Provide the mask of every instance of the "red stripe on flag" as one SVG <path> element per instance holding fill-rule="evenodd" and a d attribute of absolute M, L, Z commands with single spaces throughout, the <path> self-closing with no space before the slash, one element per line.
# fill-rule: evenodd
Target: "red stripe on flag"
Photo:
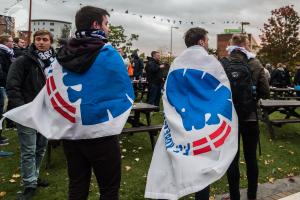
<path fill-rule="evenodd" d="M 226 126 L 226 122 L 224 120 L 221 125 L 216 131 L 209 135 L 210 139 L 212 140 L 219 136 L 224 130 Z"/>
<path fill-rule="evenodd" d="M 206 138 L 205 137 L 203 138 L 193 142 L 193 147 L 199 146 L 208 142 Z"/>
<path fill-rule="evenodd" d="M 50 76 L 49 78 L 50 80 L 52 92 L 53 91 L 57 90 L 56 89 L 56 87 L 53 76 Z"/>
<path fill-rule="evenodd" d="M 49 77 L 46 81 L 47 92 L 50 97 L 51 92 L 49 82 Z"/>
<path fill-rule="evenodd" d="M 224 142 L 227 137 L 231 131 L 231 128 L 229 124 L 227 127 L 227 129 L 223 137 L 218 140 L 219 141 L 214 142 L 215 147 L 217 148 L 222 145 L 223 145 Z"/>
<path fill-rule="evenodd" d="M 55 96 L 60 104 L 69 111 L 74 114 L 75 114 L 76 110 L 76 108 L 66 102 L 61 96 L 58 92 L 54 94 L 56 95 Z"/>
<path fill-rule="evenodd" d="M 55 98 L 51 98 L 51 103 L 54 109 L 59 113 L 65 118 L 70 121 L 70 122 L 75 123 L 76 121 L 75 117 L 73 117 L 66 112 L 61 109 L 57 104 L 54 99 Z"/>
<path fill-rule="evenodd" d="M 210 146 L 206 146 L 206 147 L 200 149 L 194 150 L 193 151 L 194 155 L 197 155 L 205 153 L 211 151 L 211 147 Z"/>

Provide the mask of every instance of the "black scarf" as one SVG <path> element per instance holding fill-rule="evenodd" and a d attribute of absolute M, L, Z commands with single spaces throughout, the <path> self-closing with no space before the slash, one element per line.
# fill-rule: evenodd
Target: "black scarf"
<path fill-rule="evenodd" d="M 35 53 L 40 60 L 44 63 L 44 69 L 50 66 L 53 61 L 54 61 L 55 55 L 54 51 L 51 47 L 48 51 L 44 51 L 43 53 L 43 51 L 35 50 Z"/>

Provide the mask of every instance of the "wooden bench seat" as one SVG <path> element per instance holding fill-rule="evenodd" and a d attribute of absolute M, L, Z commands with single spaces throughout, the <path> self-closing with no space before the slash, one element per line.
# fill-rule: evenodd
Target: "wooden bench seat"
<path fill-rule="evenodd" d="M 279 125 L 289 123 L 300 123 L 300 119 L 274 119 L 276 120 L 271 120 L 271 123 L 275 125 Z"/>
<path fill-rule="evenodd" d="M 124 128 L 122 131 L 122 133 L 126 134 L 127 133 L 145 132 L 154 131 L 160 131 L 162 129 L 162 125 L 151 125 L 149 126 L 144 126 L 136 127 Z"/>
<path fill-rule="evenodd" d="M 143 126 L 135 127 L 125 128 L 122 130 L 122 134 L 126 134 L 139 133 L 148 132 L 150 139 L 151 142 L 152 150 L 154 150 L 155 143 L 155 139 L 154 137 L 161 131 L 162 127 L 162 125 L 150 125 L 148 126 Z"/>

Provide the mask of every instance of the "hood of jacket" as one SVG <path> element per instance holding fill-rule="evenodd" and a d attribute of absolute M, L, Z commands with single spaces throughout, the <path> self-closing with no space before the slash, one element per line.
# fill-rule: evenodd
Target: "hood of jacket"
<path fill-rule="evenodd" d="M 92 65 L 97 57 L 100 50 L 105 44 L 106 43 L 102 40 L 98 38 L 71 38 L 63 47 L 58 50 L 57 55 L 57 61 L 65 68 L 71 71 L 78 73 L 82 73 L 89 69 Z"/>

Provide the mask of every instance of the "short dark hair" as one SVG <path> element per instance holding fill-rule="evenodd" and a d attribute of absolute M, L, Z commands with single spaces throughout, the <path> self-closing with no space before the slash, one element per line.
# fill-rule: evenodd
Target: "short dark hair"
<path fill-rule="evenodd" d="M 53 40 L 53 35 L 50 31 L 44 29 L 40 30 L 39 30 L 34 33 L 33 37 L 34 41 L 36 36 L 40 36 L 49 35 L 51 43 L 53 43 L 54 39 Z"/>
<path fill-rule="evenodd" d="M 198 27 L 194 27 L 196 28 L 192 28 L 187 31 L 184 36 L 185 43 L 187 47 L 191 47 L 192 46 L 197 45 L 199 40 L 204 40 L 206 35 L 207 35 L 208 31 L 205 30 L 205 29 Z"/>
<path fill-rule="evenodd" d="M 157 51 L 152 51 L 151 53 L 151 57 L 154 57 L 155 54 L 160 53 Z"/>
<path fill-rule="evenodd" d="M 91 29 L 91 27 L 94 21 L 99 22 L 97 23 L 102 24 L 103 20 L 103 17 L 107 15 L 108 16 L 110 16 L 107 10 L 101 8 L 90 6 L 85 6 L 83 7 L 77 11 L 75 18 L 76 29 L 79 30 L 84 30 Z"/>

